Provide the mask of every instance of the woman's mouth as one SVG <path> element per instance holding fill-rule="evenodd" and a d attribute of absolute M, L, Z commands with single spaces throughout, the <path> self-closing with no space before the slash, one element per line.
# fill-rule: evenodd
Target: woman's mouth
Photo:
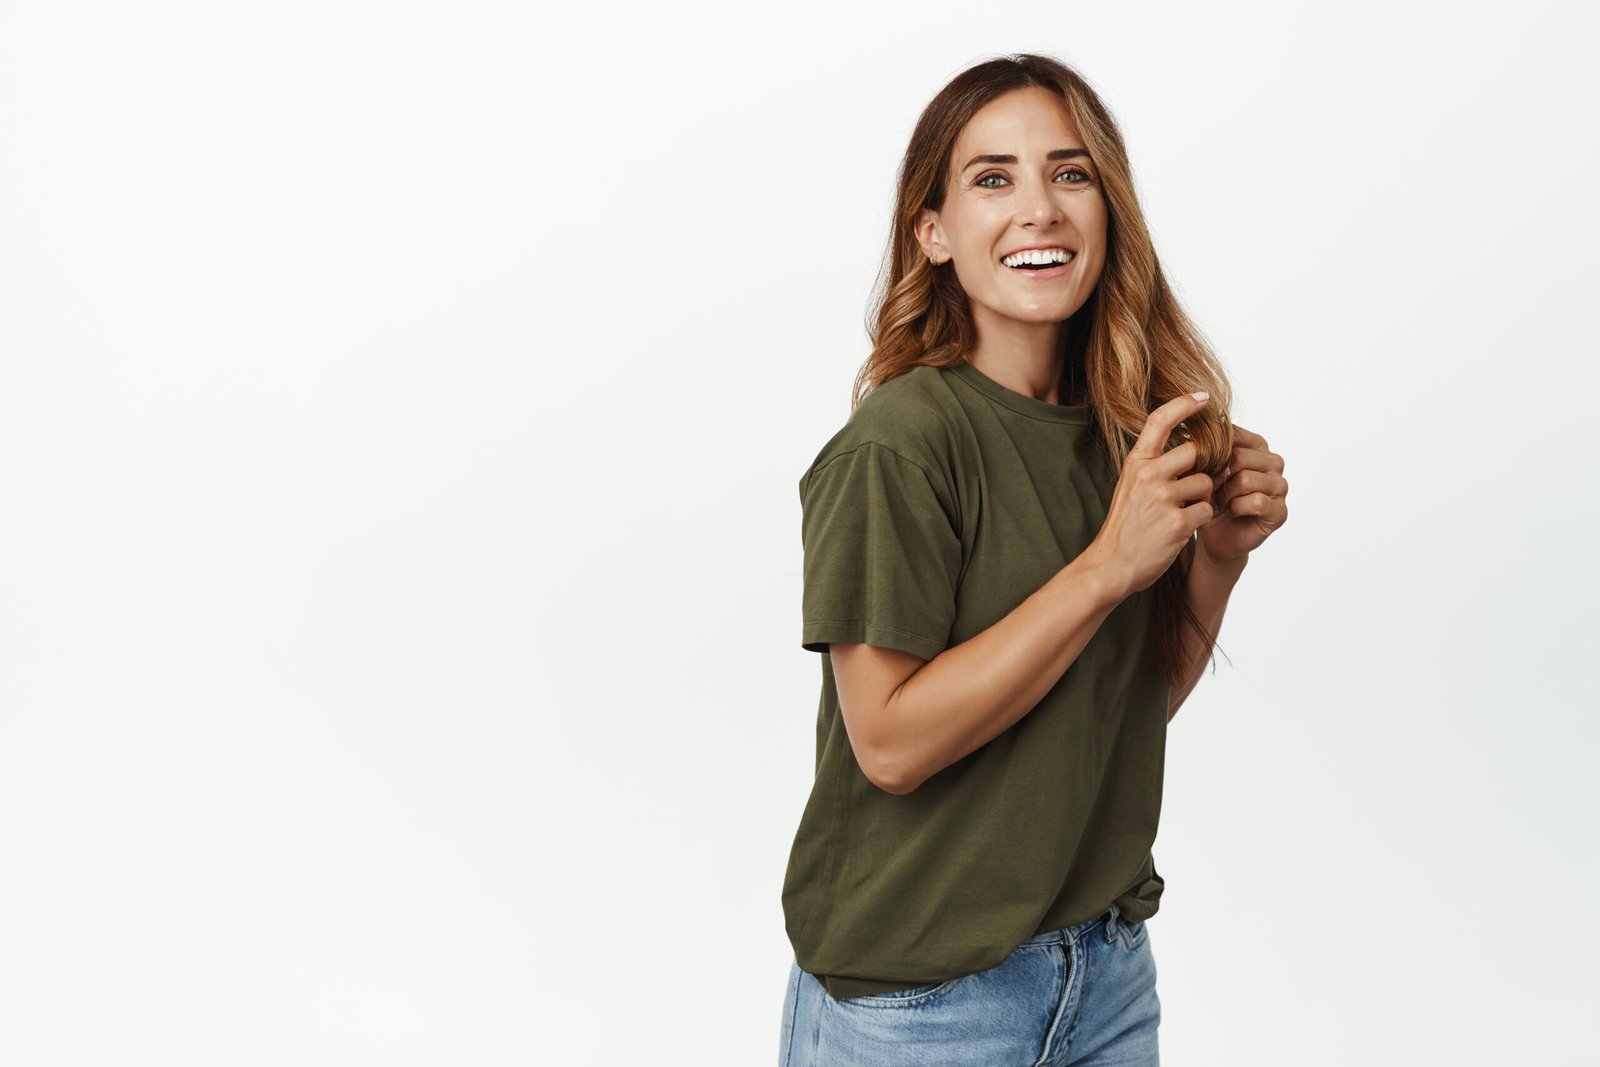
<path fill-rule="evenodd" d="M 1001 262 L 1010 271 L 1040 280 L 1058 277 L 1067 273 L 1076 258 L 1076 252 L 1065 250 L 1052 250 L 1044 253 L 1028 252 L 1002 258 Z"/>

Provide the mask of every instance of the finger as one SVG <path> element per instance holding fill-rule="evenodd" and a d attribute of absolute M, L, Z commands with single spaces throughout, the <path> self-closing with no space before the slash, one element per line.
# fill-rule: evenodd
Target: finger
<path fill-rule="evenodd" d="M 1232 476 L 1225 479 L 1219 491 L 1222 495 L 1224 506 L 1235 498 L 1252 494 L 1263 494 L 1267 496 L 1280 498 L 1286 495 L 1288 488 L 1287 480 L 1271 472 L 1250 469 L 1235 471 Z"/>
<path fill-rule="evenodd" d="M 1192 394 L 1184 394 L 1159 406 L 1148 415 L 1143 429 L 1129 453 L 1144 458 L 1153 458 L 1162 455 L 1167 442 L 1174 436 L 1175 429 L 1179 422 L 1203 408 L 1209 400 L 1199 400 Z"/>
<path fill-rule="evenodd" d="M 1244 470 L 1255 470 L 1276 473 L 1283 472 L 1283 459 L 1279 454 L 1259 448 L 1234 446 L 1231 453 L 1230 464 L 1235 471 Z"/>
<path fill-rule="evenodd" d="M 1242 483 L 1239 472 L 1234 472 L 1231 476 L 1226 474 L 1221 479 L 1213 496 L 1213 507 L 1219 515 L 1227 513 L 1230 501 L 1236 496 L 1249 491 Z"/>
<path fill-rule="evenodd" d="M 1235 443 L 1258 449 L 1267 450 L 1267 445 L 1266 439 L 1260 435 L 1243 427 L 1236 423 L 1231 423 L 1232 430 L 1235 438 Z"/>
<path fill-rule="evenodd" d="M 1284 525 L 1287 519 L 1287 506 L 1283 498 L 1260 492 L 1240 494 L 1228 503 L 1227 512 L 1237 517 L 1253 516 L 1274 530 Z"/>
<path fill-rule="evenodd" d="M 1177 479 L 1175 483 L 1179 493 L 1178 498 L 1184 505 L 1202 500 L 1214 503 L 1217 490 L 1217 482 L 1202 472 L 1196 472 L 1183 478 Z"/>
<path fill-rule="evenodd" d="M 1243 516 L 1250 515 L 1259 516 L 1268 515 L 1273 509 L 1275 499 L 1265 492 L 1253 491 L 1239 493 L 1232 496 L 1225 505 L 1225 509 L 1230 515 Z"/>

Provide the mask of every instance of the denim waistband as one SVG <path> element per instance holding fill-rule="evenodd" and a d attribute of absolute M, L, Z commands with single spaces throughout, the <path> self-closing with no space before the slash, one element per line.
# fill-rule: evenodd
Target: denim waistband
<path fill-rule="evenodd" d="M 1112 903 L 1107 911 L 1090 919 L 1058 929 L 1037 934 L 1021 943 L 1025 946 L 1029 945 L 1074 943 L 1097 927 L 1103 925 L 1108 937 L 1115 935 L 1120 916 L 1119 905 Z"/>

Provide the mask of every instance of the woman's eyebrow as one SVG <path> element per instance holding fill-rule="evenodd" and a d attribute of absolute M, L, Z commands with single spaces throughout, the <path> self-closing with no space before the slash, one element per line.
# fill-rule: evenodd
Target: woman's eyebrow
<path fill-rule="evenodd" d="M 962 172 L 979 163 L 996 164 L 1014 164 L 1018 162 L 1018 156 L 1007 154 L 981 154 L 976 156 L 962 168 Z M 1045 158 L 1049 160 L 1057 160 L 1089 155 L 1089 151 L 1085 148 L 1064 148 L 1050 151 Z"/>

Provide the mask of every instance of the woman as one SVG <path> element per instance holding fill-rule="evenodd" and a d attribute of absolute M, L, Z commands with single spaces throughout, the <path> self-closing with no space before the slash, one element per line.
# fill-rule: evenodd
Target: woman
<path fill-rule="evenodd" d="M 1153 862 L 1167 725 L 1209 661 L 1228 598 L 1252 550 L 1286 520 L 1284 464 L 1260 436 L 1229 422 L 1227 378 L 1168 290 L 1139 209 L 1121 136 L 1105 106 L 1081 77 L 1050 57 L 1024 55 L 986 61 L 957 76 L 923 111 L 901 166 L 887 287 L 849 421 L 823 448 L 800 482 L 804 554 L 803 647 L 823 653 L 814 786 L 795 836 L 782 895 L 794 955 L 783 1016 L 782 1064 L 1156 1064 L 1159 1008 L 1147 923 L 1165 886 Z"/>

